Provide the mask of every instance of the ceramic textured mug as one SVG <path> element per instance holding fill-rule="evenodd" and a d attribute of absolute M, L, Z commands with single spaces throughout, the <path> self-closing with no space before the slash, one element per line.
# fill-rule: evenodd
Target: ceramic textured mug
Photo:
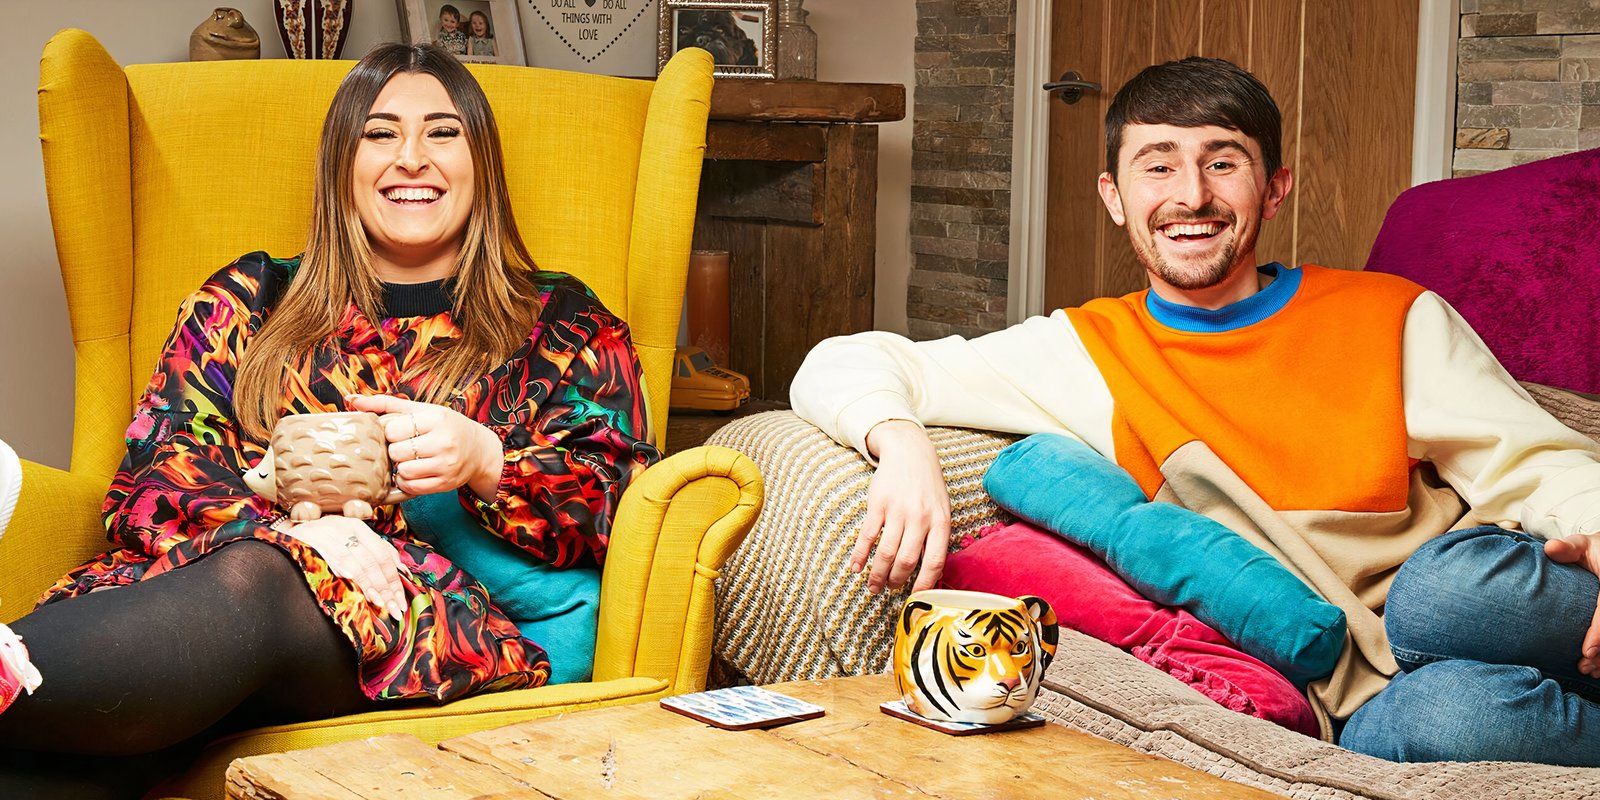
<path fill-rule="evenodd" d="M 314 520 L 327 513 L 362 519 L 372 518 L 374 506 L 394 504 L 410 498 L 393 486 L 386 437 L 377 415 L 369 412 L 332 412 L 289 415 L 281 418 L 274 427 L 269 448 L 263 459 L 243 476 L 252 491 L 288 509 L 294 522 Z"/>
<path fill-rule="evenodd" d="M 910 710 L 928 719 L 1000 725 L 1025 711 L 1033 704 L 1042 676 L 1056 651 L 1058 634 L 1054 612 L 1042 598 L 1031 596 L 1016 598 L 980 592 L 952 590 L 931 590 L 914 593 L 904 604 L 896 628 L 892 667 L 901 696 Z"/>

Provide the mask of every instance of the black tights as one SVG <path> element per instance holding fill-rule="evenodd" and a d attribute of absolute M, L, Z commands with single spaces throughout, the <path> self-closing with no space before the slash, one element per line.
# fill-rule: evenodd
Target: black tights
<path fill-rule="evenodd" d="M 32 696 L 24 694 L 0 716 L 0 797 L 91 796 L 85 780 L 102 788 L 95 796 L 134 796 L 165 771 L 177 770 L 205 741 L 200 735 L 256 725 L 324 718 L 372 707 L 357 687 L 356 659 L 349 643 L 318 606 L 298 567 L 278 547 L 258 541 L 232 543 L 181 569 L 128 586 L 93 593 L 43 607 L 11 625 L 24 642 L 44 681 Z"/>

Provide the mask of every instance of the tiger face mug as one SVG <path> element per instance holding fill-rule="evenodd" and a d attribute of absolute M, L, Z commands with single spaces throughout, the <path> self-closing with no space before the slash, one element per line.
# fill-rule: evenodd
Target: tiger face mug
<path fill-rule="evenodd" d="M 1057 650 L 1056 616 L 1046 601 L 1033 595 L 1016 598 L 981 592 L 938 589 L 913 593 L 903 605 L 896 628 L 892 666 L 901 697 L 910 710 L 928 719 L 1000 725 L 1025 712 L 1033 703 L 1044 672 Z"/>

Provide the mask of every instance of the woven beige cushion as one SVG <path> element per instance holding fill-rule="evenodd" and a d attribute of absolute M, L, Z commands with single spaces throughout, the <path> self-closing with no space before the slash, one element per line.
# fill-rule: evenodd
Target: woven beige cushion
<path fill-rule="evenodd" d="M 771 412 L 733 421 L 709 441 L 740 450 L 757 462 L 765 479 L 766 504 L 758 523 L 719 578 L 715 650 L 721 676 L 761 683 L 885 672 L 892 642 L 892 618 L 905 594 L 868 595 L 864 577 L 847 573 L 844 562 L 863 514 L 872 469 L 854 450 L 840 445 L 789 412 Z M 1364 756 L 1225 709 L 1167 675 L 1110 646 L 1070 630 L 1063 630 L 1060 654 L 1048 672 L 1037 708 L 1051 719 L 1137 750 L 1159 755 L 1218 776 L 1297 798 L 1492 799 L 1496 800 L 1600 798 L 1600 770 L 1506 763 L 1396 764 Z M 959 429 L 930 428 L 952 498 L 952 541 L 1009 517 L 989 500 L 981 486 L 982 475 L 1000 449 L 1019 438 Z M 1534 399 L 1572 428 L 1600 441 L 1600 404 L 1596 398 L 1525 383 Z"/>

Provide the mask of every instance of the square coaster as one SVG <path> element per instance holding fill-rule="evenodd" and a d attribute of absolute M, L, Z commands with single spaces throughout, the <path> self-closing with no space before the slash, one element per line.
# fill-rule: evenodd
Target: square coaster
<path fill-rule="evenodd" d="M 1005 723 L 995 724 L 938 721 L 926 718 L 908 709 L 903 700 L 894 700 L 880 704 L 880 710 L 888 715 L 954 736 L 963 736 L 1029 728 L 1040 727 L 1046 724 L 1046 718 L 1035 712 L 1026 712 Z"/>
<path fill-rule="evenodd" d="M 729 731 L 772 727 L 820 717 L 826 713 L 823 707 L 756 686 L 738 686 L 670 697 L 659 700 L 662 708 Z"/>

